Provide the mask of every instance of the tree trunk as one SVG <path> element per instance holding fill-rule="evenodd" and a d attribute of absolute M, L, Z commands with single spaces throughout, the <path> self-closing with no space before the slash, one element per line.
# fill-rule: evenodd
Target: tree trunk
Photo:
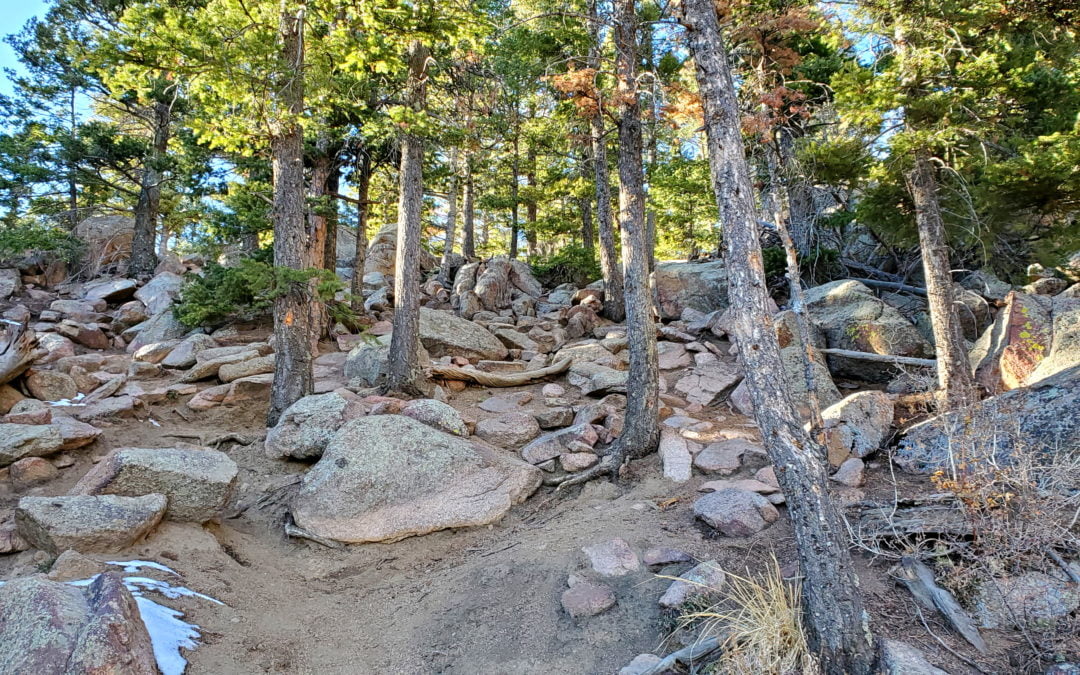
<path fill-rule="evenodd" d="M 475 241 L 474 216 L 475 211 L 474 202 L 474 190 L 471 154 L 467 152 L 465 158 L 465 179 L 463 203 L 463 225 L 464 229 L 463 236 L 462 252 L 467 262 L 476 258 Z"/>
<path fill-rule="evenodd" d="M 155 238 L 160 207 L 161 185 L 160 165 L 167 152 L 171 117 L 171 104 L 157 100 L 149 110 L 153 139 L 141 175 L 139 194 L 135 210 L 135 219 L 131 258 L 129 263 L 128 274 L 134 277 L 144 277 L 152 275 L 157 264 L 157 257 L 155 253 Z"/>
<path fill-rule="evenodd" d="M 781 126 L 778 136 L 778 159 L 787 202 L 786 211 L 788 215 L 789 229 L 796 251 L 802 256 L 809 256 L 817 245 L 817 234 L 815 228 L 815 218 L 812 192 L 803 175 L 799 175 L 796 165 L 794 144 L 795 138 L 795 130 Z"/>
<path fill-rule="evenodd" d="M 624 429 L 600 464 L 567 480 L 563 484 L 577 484 L 607 472 L 615 476 L 625 461 L 643 456 L 656 449 L 659 438 L 658 397 L 659 393 L 659 375 L 655 328 L 648 277 L 644 183 L 642 156 L 643 145 L 641 116 L 636 77 L 637 61 L 636 36 L 638 24 L 634 0 L 616 0 L 614 7 L 617 84 L 620 117 L 619 126 L 619 214 L 625 281 L 625 306 L 630 380 L 635 386 L 628 387 Z"/>
<path fill-rule="evenodd" d="M 316 143 L 318 149 L 316 155 L 311 161 L 312 167 L 308 187 L 307 221 L 312 258 L 309 262 L 309 267 L 325 268 L 326 242 L 328 236 L 327 217 L 327 188 L 332 166 L 332 159 L 325 152 L 326 148 L 325 139 L 321 137 Z"/>
<path fill-rule="evenodd" d="M 300 124 L 304 98 L 303 68 L 304 58 L 302 33 L 304 20 L 302 10 L 290 12 L 283 2 L 279 32 L 280 58 L 285 67 L 274 90 L 280 112 L 272 130 L 271 146 L 273 177 L 273 196 L 272 217 L 274 233 L 274 267 L 300 270 L 309 266 L 311 259 L 310 238 L 305 226 L 305 204 L 303 150 L 303 130 Z M 266 425 L 273 427 L 287 407 L 313 391 L 313 342 L 318 330 L 311 307 L 316 301 L 313 282 L 290 282 L 285 293 L 274 299 L 274 331 L 276 363 Z"/>
<path fill-rule="evenodd" d="M 947 237 L 939 205 L 935 170 L 928 153 L 924 148 L 915 152 L 914 167 L 906 176 L 908 188 L 914 202 L 922 258 L 927 290 L 927 299 L 935 341 L 939 390 L 938 395 L 939 409 L 943 412 L 968 405 L 976 401 L 976 391 L 955 300 L 955 294 L 950 267 Z"/>
<path fill-rule="evenodd" d="M 602 100 L 598 102 L 600 111 L 590 119 L 590 136 L 592 151 L 597 208 L 596 217 L 600 243 L 600 264 L 605 283 L 605 297 L 603 315 L 612 321 L 621 322 L 625 319 L 625 306 L 622 270 L 619 265 L 615 242 L 606 145 L 604 134 L 603 105 Z M 591 0 L 589 6 L 591 31 L 593 36 L 589 57 L 590 67 L 598 70 L 600 66 L 600 20 L 598 15 L 597 0 Z"/>
<path fill-rule="evenodd" d="M 68 183 L 69 221 L 69 229 L 73 232 L 79 223 L 78 204 L 78 190 L 75 178 L 76 172 L 76 167 L 74 159 L 67 161 Z M 76 88 L 72 86 L 69 91 L 69 119 L 70 125 L 69 132 L 74 139 L 77 128 Z"/>
<path fill-rule="evenodd" d="M 518 254 L 519 218 L 519 189 L 518 182 L 520 169 L 519 164 L 519 137 L 515 131 L 513 146 L 512 177 L 510 188 L 511 196 L 511 225 L 509 249 L 511 259 L 516 259 Z M 530 250 L 529 255 L 533 254 Z"/>
<path fill-rule="evenodd" d="M 394 314 L 386 391 L 412 396 L 421 394 L 422 373 L 418 359 L 420 287 L 418 282 L 421 233 L 423 143 L 421 138 L 410 130 L 406 130 L 401 140 L 400 183 L 394 286 Z M 428 50 L 419 40 L 414 40 L 409 48 L 408 104 L 416 111 L 423 111 L 425 103 Z"/>
<path fill-rule="evenodd" d="M 591 199 L 586 196 L 579 199 L 579 207 L 581 212 L 582 224 L 582 244 L 584 248 L 589 254 L 590 258 L 594 257 L 595 247 L 595 229 L 593 220 Z M 590 147 L 582 150 L 580 157 L 580 162 L 579 167 L 583 180 L 588 180 L 588 168 Z"/>
<path fill-rule="evenodd" d="M 682 6 L 703 105 L 712 182 L 723 225 L 731 304 L 736 310 L 735 337 L 757 423 L 787 502 L 795 533 L 803 576 L 803 593 L 808 638 L 812 652 L 820 656 L 827 674 L 872 673 L 875 652 L 848 547 L 848 538 L 841 515 L 828 495 L 823 448 L 812 440 L 801 427 L 797 411 L 788 392 L 778 343 L 769 311 L 752 185 L 740 130 L 740 116 L 729 64 L 712 0 L 683 0 Z"/>
<path fill-rule="evenodd" d="M 458 151 L 456 147 L 451 150 L 450 163 L 451 168 L 450 187 L 448 197 L 448 212 L 445 230 L 445 244 L 439 272 L 438 279 L 443 286 L 449 286 L 451 281 L 450 276 L 450 271 L 456 234 L 457 216 L 457 205 L 459 189 L 458 164 Z"/>
<path fill-rule="evenodd" d="M 326 185 L 325 194 L 331 195 L 326 204 L 326 234 L 322 267 L 336 274 L 337 266 L 337 249 L 339 214 L 337 198 L 332 196 L 338 194 L 340 187 L 340 166 L 335 156 L 332 161 L 329 173 L 326 179 Z"/>
<path fill-rule="evenodd" d="M 358 313 L 363 310 L 363 277 L 368 245 L 367 226 L 369 207 L 369 192 L 373 169 L 372 157 L 365 146 L 359 146 L 356 171 L 357 199 L 357 208 L 356 213 L 357 223 L 355 236 L 356 242 L 353 264 L 353 276 L 350 290 L 351 298 L 351 308 Z"/>

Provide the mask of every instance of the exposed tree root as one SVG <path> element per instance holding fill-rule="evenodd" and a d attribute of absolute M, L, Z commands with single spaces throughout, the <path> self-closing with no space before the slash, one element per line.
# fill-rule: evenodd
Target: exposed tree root
<path fill-rule="evenodd" d="M 545 368 L 517 373 L 491 373 L 451 366 L 432 366 L 430 370 L 433 377 L 444 379 L 471 382 L 492 387 L 508 387 L 525 385 L 535 380 L 561 373 L 569 369 L 572 360 L 567 358 Z"/>

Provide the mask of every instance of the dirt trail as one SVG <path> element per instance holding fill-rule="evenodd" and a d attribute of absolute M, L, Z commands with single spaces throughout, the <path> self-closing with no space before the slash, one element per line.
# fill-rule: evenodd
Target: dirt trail
<path fill-rule="evenodd" d="M 285 537 L 283 527 L 289 488 L 274 490 L 307 469 L 303 463 L 268 460 L 259 441 L 248 446 L 232 445 L 223 448 L 241 466 L 237 505 L 221 522 L 202 527 L 167 523 L 130 551 L 108 559 L 137 558 L 161 562 L 181 572 L 188 586 L 225 602 L 221 607 L 194 598 L 169 601 L 203 629 L 203 645 L 189 655 L 191 674 L 298 673 L 614 673 L 640 652 L 668 652 L 682 635 L 671 638 L 677 620 L 656 603 L 670 581 L 656 576 L 684 572 L 685 565 L 604 580 L 616 591 L 617 605 L 600 616 L 572 620 L 559 604 L 569 574 L 586 568 L 580 548 L 620 536 L 640 554 L 649 547 L 667 546 L 685 551 L 698 560 L 717 559 L 725 569 L 741 574 L 758 570 L 774 554 L 782 565 L 794 570 L 794 541 L 786 518 L 750 539 L 726 539 L 695 521 L 691 508 L 704 475 L 680 485 L 663 479 L 657 454 L 631 464 L 630 474 L 618 486 L 602 481 L 561 491 L 543 488 L 494 526 L 441 532 L 397 542 L 330 549 L 313 542 Z M 119 420 L 107 428 L 95 447 L 74 453 L 78 463 L 40 490 L 45 494 L 63 494 L 105 451 L 118 446 L 160 447 L 193 445 L 229 432 L 261 438 L 264 403 L 213 409 L 188 420 L 176 412 L 181 400 L 150 407 L 148 419 Z M 879 569 L 863 568 L 863 586 L 876 616 L 901 600 Z M 467 417 L 485 417 L 475 406 L 491 392 L 472 387 L 449 401 Z M 748 429 L 749 421 L 724 409 L 710 409 L 696 416 L 726 429 Z M 24 558 L 9 555 L 0 568 L 5 578 Z M 537 398 L 526 409 L 543 406 L 538 384 L 527 387 Z M 732 477 L 751 477 L 760 464 L 746 466 Z M 0 506 L 11 507 L 18 496 L 0 493 Z M 927 648 L 925 632 L 904 638 Z M 253 505 L 268 492 L 279 498 L 261 506 Z M 909 633 L 913 626 L 893 625 L 889 633 Z"/>

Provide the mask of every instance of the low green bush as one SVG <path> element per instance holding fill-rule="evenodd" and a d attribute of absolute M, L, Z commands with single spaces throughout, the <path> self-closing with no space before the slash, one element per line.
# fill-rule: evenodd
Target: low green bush
<path fill-rule="evenodd" d="M 572 283 L 578 286 L 583 286 L 600 278 L 602 274 L 599 265 L 592 252 L 579 245 L 568 245 L 551 256 L 533 262 L 532 267 L 534 273 L 537 278 L 544 286 L 549 288 L 566 283 Z"/>
<path fill-rule="evenodd" d="M 213 263 L 206 265 L 201 276 L 191 277 L 182 289 L 173 310 L 175 317 L 186 326 L 218 326 L 233 320 L 249 320 L 268 314 L 272 308 L 274 300 L 284 294 L 290 284 L 316 281 L 315 289 L 318 300 L 327 303 L 331 317 L 335 320 L 346 322 L 353 318 L 347 302 L 335 302 L 335 295 L 346 286 L 331 270 L 312 269 L 298 270 L 276 267 L 266 260 L 267 256 L 261 252 L 254 256 L 242 259 L 237 265 L 228 267 Z"/>
<path fill-rule="evenodd" d="M 0 260 L 10 261 L 24 257 L 28 254 L 44 253 L 71 264 L 79 260 L 85 249 L 85 244 L 78 238 L 69 232 L 59 228 L 33 224 L 19 224 L 0 229 Z"/>

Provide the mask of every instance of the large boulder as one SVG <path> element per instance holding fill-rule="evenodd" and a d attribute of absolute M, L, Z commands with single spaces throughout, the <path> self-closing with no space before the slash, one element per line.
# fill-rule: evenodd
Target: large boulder
<path fill-rule="evenodd" d="M 508 354 L 508 350 L 499 339 L 479 325 L 445 311 L 420 308 L 419 329 L 421 341 L 431 357 L 456 356 L 472 359 L 503 360 Z"/>
<path fill-rule="evenodd" d="M 448 404 L 434 399 L 419 399 L 408 402 L 402 409 L 400 414 L 444 432 L 463 437 L 469 435 L 468 427 L 458 411 Z"/>
<path fill-rule="evenodd" d="M 727 283 L 727 273 L 725 265 L 722 261 L 700 263 L 685 263 L 671 262 L 657 264 L 654 276 L 654 284 L 662 320 L 672 320 L 680 318 L 684 310 L 688 308 L 704 312 L 724 309 L 728 306 Z"/>
<path fill-rule="evenodd" d="M 77 225 L 73 233 L 86 244 L 85 258 L 92 265 L 88 271 L 90 276 L 96 275 L 101 268 L 130 258 L 135 223 L 133 217 L 117 215 L 100 215 L 86 218 Z"/>
<path fill-rule="evenodd" d="M 55 555 L 71 548 L 79 552 L 112 553 L 131 546 L 160 522 L 166 510 L 168 499 L 162 494 L 149 494 L 138 497 L 107 495 L 94 496 L 84 495 L 71 495 L 52 497 L 22 497 L 14 513 L 18 534 L 33 547 L 45 550 Z"/>
<path fill-rule="evenodd" d="M 233 460 L 220 451 L 168 448 L 118 448 L 113 450 L 73 487 L 72 494 L 97 495 L 116 495 L 134 497 L 156 492 L 169 498 L 166 518 L 177 521 L 205 522 L 218 515 L 231 495 L 236 483 L 238 468 Z"/>
<path fill-rule="evenodd" d="M 541 482 L 541 471 L 478 441 L 460 438 L 399 415 L 380 415 L 353 420 L 344 425 L 327 447 L 322 458 L 306 475 L 290 509 L 297 526 L 315 535 L 348 543 L 384 541 L 390 542 L 443 529 L 490 524 L 501 518 L 513 504 L 520 503 L 535 491 Z"/>
<path fill-rule="evenodd" d="M 924 338 L 915 325 L 906 319 L 898 310 L 876 297 L 870 289 L 860 282 L 852 280 L 840 280 L 809 289 L 805 297 L 809 318 L 824 334 L 829 348 L 852 350 L 877 354 L 925 358 L 934 356 L 933 346 Z M 833 374 L 869 381 L 889 381 L 897 370 L 889 364 L 829 356 L 828 361 Z"/>
<path fill-rule="evenodd" d="M 167 309 L 153 316 L 146 321 L 129 330 L 138 331 L 134 338 L 127 346 L 127 352 L 133 353 L 144 346 L 149 344 L 169 341 L 183 337 L 190 331 L 173 314 L 171 310 Z"/>
<path fill-rule="evenodd" d="M 894 413 L 893 401 L 887 394 L 874 390 L 856 393 L 822 410 L 823 430 L 829 463 L 837 467 L 850 457 L 863 458 L 878 450 L 889 434 Z"/>
<path fill-rule="evenodd" d="M 107 278 L 94 281 L 85 285 L 83 289 L 83 297 L 92 302 L 96 300 L 104 300 L 108 302 L 116 302 L 129 299 L 137 289 L 137 284 L 133 279 L 117 278 Z"/>
<path fill-rule="evenodd" d="M 183 286 L 184 280 L 182 276 L 172 272 L 167 271 L 159 273 L 133 294 L 137 299 L 142 301 L 151 315 L 157 314 L 164 311 L 172 306 L 174 299 Z"/>
<path fill-rule="evenodd" d="M 1051 377 L 1080 363 L 1080 297 L 1055 296 L 1051 301 L 1052 334 L 1049 352 L 1028 376 L 1024 384 L 1030 385 Z"/>
<path fill-rule="evenodd" d="M 327 445 L 346 422 L 365 413 L 363 407 L 358 401 L 348 399 L 336 392 L 305 396 L 294 403 L 285 410 L 275 427 L 268 430 L 264 446 L 267 456 L 271 458 L 316 459 L 322 456 Z"/>
<path fill-rule="evenodd" d="M 717 360 L 701 364 L 694 367 L 676 383 L 675 389 L 687 398 L 689 402 L 707 406 L 712 405 L 722 400 L 743 378 L 743 373 L 738 364 L 721 362 Z"/>
<path fill-rule="evenodd" d="M 0 268 L 0 299 L 8 299 L 22 288 L 22 284 L 20 270 L 13 268 Z"/>
<path fill-rule="evenodd" d="M 999 311 L 993 324 L 980 337 L 969 356 L 978 384 L 991 394 L 995 394 L 1022 386 L 1029 375 L 1033 372 L 1049 351 L 1052 334 L 1052 300 L 1048 297 L 1012 292 L 1005 298 L 1005 307 Z"/>
<path fill-rule="evenodd" d="M 939 469 L 948 469 L 956 457 L 962 457 L 967 464 L 994 462 L 996 466 L 1008 466 L 1019 453 L 1028 454 L 1066 452 L 1080 445 L 1080 365 L 1076 365 L 1028 387 L 1017 389 L 983 400 L 968 409 L 936 417 L 912 427 L 898 446 L 893 458 L 898 465 L 911 472 L 930 473 Z"/>
<path fill-rule="evenodd" d="M 395 256 L 397 237 L 397 224 L 392 222 L 382 226 L 370 242 L 363 271 L 365 277 L 373 273 L 380 273 L 386 278 L 393 277 L 395 273 Z M 425 249 L 421 248 L 419 258 L 421 274 L 435 269 L 439 263 L 432 254 Z"/>
<path fill-rule="evenodd" d="M 0 672 L 15 674 L 56 675 L 83 673 L 126 675 L 155 675 L 158 671 L 151 640 L 134 598 L 117 574 L 107 572 L 99 575 L 90 583 L 81 587 L 50 580 L 42 575 L 17 578 L 0 587 Z"/>
<path fill-rule="evenodd" d="M 189 368 L 195 365 L 199 353 L 208 349 L 218 348 L 218 344 L 212 337 L 201 333 L 196 333 L 178 343 L 160 362 L 162 366 L 170 368 Z"/>
<path fill-rule="evenodd" d="M 389 364 L 389 354 L 391 335 L 385 335 L 373 340 L 361 342 L 349 352 L 344 365 L 344 374 L 347 381 L 354 382 L 362 387 L 373 387 L 382 384 L 388 374 Z M 430 362 L 430 357 L 422 343 L 418 343 L 418 361 L 423 367 Z"/>
<path fill-rule="evenodd" d="M 774 505 L 763 496 L 755 492 L 729 488 L 707 494 L 696 501 L 693 506 L 693 514 L 726 536 L 733 537 L 746 537 L 765 529 L 779 518 L 779 514 Z"/>

